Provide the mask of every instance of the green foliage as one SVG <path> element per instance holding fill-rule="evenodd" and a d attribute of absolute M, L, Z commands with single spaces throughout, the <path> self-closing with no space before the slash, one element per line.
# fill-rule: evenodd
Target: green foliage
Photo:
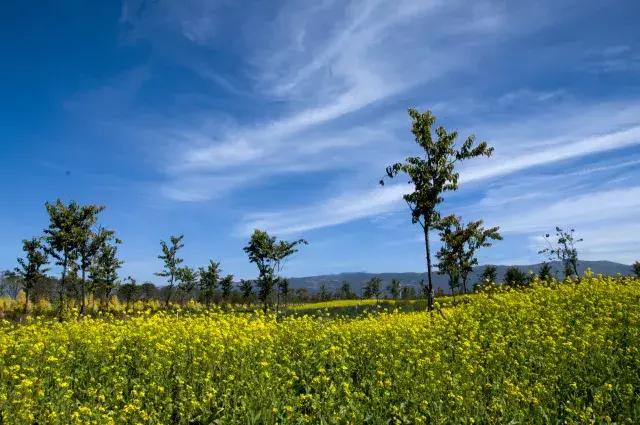
<path fill-rule="evenodd" d="M 448 275 L 452 294 L 459 286 L 466 294 L 468 277 L 478 263 L 476 254 L 479 248 L 492 246 L 491 240 L 502 240 L 498 227 L 484 229 L 482 220 L 469 222 L 465 225 L 461 222 L 461 218 L 453 215 L 442 218 L 437 225 L 443 245 L 435 256 L 439 259 L 438 267 L 441 273 Z"/>
<path fill-rule="evenodd" d="M 509 267 L 505 273 L 504 280 L 504 284 L 511 287 L 519 287 L 526 286 L 529 281 L 527 274 L 522 271 L 516 267 Z"/>
<path fill-rule="evenodd" d="M 182 293 L 184 299 L 188 298 L 193 291 L 196 287 L 198 279 L 197 272 L 193 268 L 189 267 L 181 267 L 176 270 L 175 279 L 177 283 L 178 290 Z"/>
<path fill-rule="evenodd" d="M 556 241 L 554 245 L 550 239 L 550 234 L 546 234 L 544 238 L 548 246 L 539 252 L 539 254 L 545 254 L 552 260 L 558 260 L 562 262 L 564 269 L 565 279 L 574 276 L 579 280 L 579 276 L 577 267 L 578 263 L 578 252 L 576 246 L 576 244 L 583 241 L 583 239 L 576 239 L 574 235 L 575 231 L 573 228 L 567 231 L 560 227 L 556 227 Z"/>
<path fill-rule="evenodd" d="M 368 281 L 366 282 L 363 288 L 363 298 L 375 298 L 377 301 L 380 297 L 381 293 L 381 289 L 382 280 L 377 277 L 373 277 Z"/>
<path fill-rule="evenodd" d="M 549 281 L 553 278 L 553 274 L 551 266 L 546 262 L 544 262 L 541 267 L 538 273 L 538 278 L 542 281 Z"/>
<path fill-rule="evenodd" d="M 176 281 L 177 275 L 180 265 L 184 261 L 178 256 L 178 252 L 184 245 L 182 242 L 184 235 L 178 236 L 171 236 L 169 244 L 164 241 L 160 241 L 162 252 L 163 253 L 157 257 L 164 261 L 164 269 L 160 272 L 156 273 L 157 276 L 168 278 L 168 283 L 166 291 L 165 305 L 168 307 Z"/>
<path fill-rule="evenodd" d="M 127 306 L 133 301 L 134 301 L 140 296 L 141 287 L 137 285 L 136 280 L 130 276 L 129 276 L 123 284 L 119 287 L 118 294 L 125 302 Z"/>
<path fill-rule="evenodd" d="M 471 158 L 482 156 L 490 156 L 493 150 L 485 141 L 475 145 L 475 136 L 470 136 L 458 148 L 455 143 L 458 135 L 456 131 L 448 132 L 442 125 L 435 130 L 435 139 L 432 128 L 437 120 L 430 110 L 422 113 L 412 108 L 408 111 L 412 121 L 412 131 L 416 142 L 422 150 L 423 156 L 409 156 L 404 162 L 391 165 L 386 170 L 387 177 L 391 179 L 401 174 L 406 175 L 413 186 L 413 191 L 403 196 L 411 211 L 412 222 L 420 224 L 424 232 L 428 281 L 428 303 L 431 310 L 433 302 L 433 288 L 429 233 L 440 217 L 436 209 L 443 200 L 442 194 L 448 191 L 455 191 L 458 187 L 459 174 L 455 171 L 457 164 Z M 380 184 L 384 184 L 384 180 L 380 180 Z"/>
<path fill-rule="evenodd" d="M 390 296 L 394 299 L 398 299 L 400 295 L 401 289 L 401 284 L 399 280 L 397 279 L 392 279 L 390 283 L 386 288 Z"/>
<path fill-rule="evenodd" d="M 43 268 L 48 262 L 47 254 L 43 246 L 41 239 L 37 238 L 33 238 L 30 240 L 23 240 L 23 250 L 25 254 L 25 258 L 18 258 L 18 266 L 15 270 L 17 274 L 22 279 L 22 288 L 25 293 L 25 298 L 24 313 L 28 311 L 29 298 L 38 283 L 45 277 L 44 275 L 48 269 Z"/>
<path fill-rule="evenodd" d="M 318 298 L 323 301 L 326 301 L 331 299 L 331 293 L 328 289 L 326 285 L 327 284 L 322 283 L 320 286 L 318 294 Z"/>
<path fill-rule="evenodd" d="M 91 229 L 97 220 L 97 216 L 105 207 L 94 205 L 81 205 L 73 201 L 66 205 L 59 199 L 54 203 L 45 203 L 49 218 L 49 227 L 44 230 L 48 253 L 56 260 L 56 264 L 62 268 L 62 274 L 58 290 L 59 298 L 60 319 L 62 319 L 62 313 L 64 309 L 64 295 L 67 288 L 67 275 L 70 271 L 77 272 L 75 261 L 80 260 L 79 268 L 82 274 L 81 287 L 82 309 L 84 309 L 85 283 L 85 273 L 89 267 L 102 242 L 94 240 L 95 236 Z M 108 238 L 108 234 L 103 237 Z"/>
<path fill-rule="evenodd" d="M 278 241 L 275 236 L 269 236 L 266 231 L 255 229 L 248 244 L 243 249 L 248 255 L 250 262 L 256 264 L 259 274 L 256 283 L 258 287 L 258 298 L 263 304 L 263 310 L 267 310 L 272 291 L 278 280 L 278 274 L 281 270 L 282 264 L 285 259 L 297 252 L 299 245 L 308 243 L 303 239 L 289 242 L 287 241 Z"/>
<path fill-rule="evenodd" d="M 235 277 L 231 274 L 227 274 L 220 282 L 222 297 L 223 301 L 227 301 L 231 298 L 230 297 L 233 287 L 233 277 Z"/>
<path fill-rule="evenodd" d="M 250 280 L 241 279 L 239 288 L 241 292 L 242 298 L 245 302 L 245 304 L 249 302 L 251 297 L 253 294 L 253 282 Z"/>
<path fill-rule="evenodd" d="M 117 285 L 118 279 L 118 271 L 123 263 L 118 257 L 118 245 L 121 242 L 116 238 L 109 240 L 110 239 L 103 240 L 101 245 L 89 269 L 89 277 L 91 281 L 91 292 L 97 295 L 101 300 L 102 305 L 106 305 L 113 291 Z"/>
<path fill-rule="evenodd" d="M 404 300 L 411 300 L 415 298 L 416 298 L 416 291 L 414 287 L 405 285 L 406 286 L 402 286 L 401 291 L 401 298 Z"/>
<path fill-rule="evenodd" d="M 636 277 L 640 278 L 640 261 L 637 261 L 632 265 L 632 269 L 636 276 Z"/>
<path fill-rule="evenodd" d="M 493 284 L 497 283 L 497 268 L 492 265 L 488 265 L 484 267 L 479 280 L 474 286 L 474 290 L 477 290 L 485 285 L 489 284 Z"/>
<path fill-rule="evenodd" d="M 199 269 L 199 274 L 200 278 L 199 283 L 199 288 L 206 304 L 209 305 L 214 296 L 216 290 L 219 284 L 220 276 L 220 263 L 210 260 L 207 268 L 201 267 Z"/>
<path fill-rule="evenodd" d="M 344 280 L 341 284 L 338 295 L 339 298 L 344 299 L 350 299 L 355 297 L 355 295 L 352 290 L 351 287 L 350 283 Z"/>

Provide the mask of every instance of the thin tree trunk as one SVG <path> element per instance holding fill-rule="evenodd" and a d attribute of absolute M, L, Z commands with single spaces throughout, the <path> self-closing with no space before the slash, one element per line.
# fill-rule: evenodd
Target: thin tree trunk
<path fill-rule="evenodd" d="M 26 315 L 28 311 L 29 297 L 29 291 L 26 287 L 25 289 L 25 299 L 24 314 Z"/>
<path fill-rule="evenodd" d="M 168 285 L 167 294 L 165 301 L 165 308 L 168 308 L 171 295 L 173 287 L 173 281 L 174 279 L 172 275 L 170 278 L 170 284 Z"/>
<path fill-rule="evenodd" d="M 84 268 L 82 268 L 81 272 L 82 276 L 81 291 L 81 302 L 80 315 L 84 315 L 85 313 L 85 293 L 86 277 L 86 273 Z"/>
<path fill-rule="evenodd" d="M 68 262 L 66 253 L 64 254 L 63 265 L 61 280 L 59 287 L 59 297 L 58 318 L 61 323 L 63 320 L 64 301 L 65 279 L 66 281 L 67 262 Z"/>
<path fill-rule="evenodd" d="M 427 294 L 428 308 L 429 311 L 433 310 L 433 303 L 434 295 L 433 291 L 432 272 L 432 268 L 430 252 L 429 233 L 429 226 L 427 225 L 425 220 L 424 232 L 426 253 L 427 269 L 428 284 L 427 288 L 428 292 Z"/>

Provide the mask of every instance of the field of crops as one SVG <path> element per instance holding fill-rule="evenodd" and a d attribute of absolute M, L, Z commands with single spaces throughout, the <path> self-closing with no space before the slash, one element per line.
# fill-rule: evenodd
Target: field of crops
<path fill-rule="evenodd" d="M 275 321 L 273 317 L 252 313 L 149 314 L 124 320 L 86 318 L 59 323 L 38 319 L 26 324 L 3 322 L 0 328 L 0 424 L 59 423 L 251 423 L 543 423 L 638 422 L 640 418 L 640 281 L 629 278 L 593 278 L 586 278 L 579 284 L 536 285 L 533 289 L 472 295 L 458 306 L 441 307 L 435 312 L 383 312 L 356 317 L 291 315 Z"/>

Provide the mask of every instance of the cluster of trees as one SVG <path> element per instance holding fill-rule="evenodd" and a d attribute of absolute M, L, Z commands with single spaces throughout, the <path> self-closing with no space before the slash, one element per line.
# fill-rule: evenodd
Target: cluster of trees
<path fill-rule="evenodd" d="M 422 150 L 422 156 L 411 156 L 400 162 L 390 165 L 386 170 L 386 177 L 391 179 L 404 175 L 414 190 L 403 197 L 411 211 L 412 222 L 419 224 L 423 232 L 425 244 L 427 272 L 427 285 L 426 289 L 429 309 L 433 309 L 434 289 L 433 285 L 430 234 L 432 230 L 439 231 L 442 246 L 436 255 L 439 272 L 448 276 L 452 292 L 461 288 L 463 292 L 467 292 L 467 278 L 473 267 L 477 262 L 476 254 L 479 248 L 490 246 L 492 240 L 502 239 L 497 226 L 485 230 L 482 220 L 463 224 L 460 216 L 452 215 L 442 217 L 440 211 L 444 193 L 458 190 L 459 174 L 456 170 L 456 166 L 470 159 L 492 155 L 494 149 L 485 142 L 476 143 L 475 136 L 471 135 L 460 146 L 456 146 L 457 131 L 448 132 L 444 127 L 440 126 L 433 130 L 436 120 L 435 116 L 429 111 L 421 113 L 411 107 L 409 114 L 412 120 L 412 132 L 416 142 Z M 384 186 L 384 179 L 380 179 L 380 184 Z"/>
<path fill-rule="evenodd" d="M 54 203 L 45 203 L 50 223 L 41 236 L 23 241 L 24 257 L 19 259 L 15 272 L 5 274 L 0 281 L 5 288 L 22 288 L 26 298 L 24 310 L 28 310 L 30 301 L 44 297 L 54 299 L 61 319 L 68 299 L 76 299 L 80 306 L 80 314 L 85 314 L 88 299 L 104 305 L 114 293 L 127 303 L 140 299 L 161 298 L 167 307 L 174 298 L 181 302 L 196 298 L 207 305 L 241 300 L 245 302 L 259 301 L 265 310 L 272 304 L 286 304 L 291 298 L 303 300 L 311 296 L 303 290 L 290 291 L 288 280 L 280 276 L 285 260 L 307 243 L 304 239 L 289 241 L 280 240 L 264 231 L 255 230 L 244 250 L 259 272 L 256 280 L 243 280 L 236 286 L 231 274 L 222 277 L 220 263 L 212 260 L 204 267 L 195 268 L 184 266 L 178 251 L 183 247 L 183 236 L 171 236 L 169 241 L 161 241 L 161 253 L 158 257 L 165 267 L 156 275 L 166 279 L 166 286 L 159 288 L 149 281 L 139 285 L 131 276 L 120 282 L 118 274 L 123 262 L 118 258 L 118 247 L 121 243 L 114 231 L 98 225 L 98 219 L 104 207 L 96 205 L 82 205 L 72 202 L 66 204 L 59 200 Z M 453 214 L 442 217 L 441 212 L 445 193 L 458 190 L 459 174 L 455 167 L 469 159 L 492 156 L 493 150 L 486 142 L 477 143 L 472 134 L 460 145 L 456 145 L 457 131 L 448 132 L 442 125 L 434 129 L 436 118 L 430 111 L 421 113 L 414 109 L 409 109 L 415 141 L 422 151 L 420 156 L 411 156 L 386 168 L 386 179 L 405 176 L 414 189 L 403 197 L 410 209 L 412 222 L 420 225 L 424 236 L 427 274 L 427 283 L 422 286 L 422 291 L 428 300 L 428 308 L 432 310 L 434 294 L 430 232 L 438 232 L 442 246 L 435 254 L 439 274 L 447 276 L 452 293 L 468 291 L 470 273 L 478 263 L 477 254 L 480 248 L 490 247 L 494 241 L 502 239 L 498 227 L 485 228 L 482 220 L 465 222 L 460 216 Z M 545 237 L 548 247 L 539 252 L 554 260 L 560 260 L 564 266 L 565 277 L 578 277 L 578 254 L 576 244 L 583 240 L 575 238 L 573 228 L 569 232 L 557 226 L 555 243 L 551 242 L 549 233 Z M 391 298 L 414 298 L 417 294 L 414 288 L 392 281 L 386 289 Z M 356 297 L 346 281 L 335 295 L 322 286 L 315 298 L 322 299 Z M 531 277 L 513 267 L 505 274 L 504 283 L 513 286 L 524 286 Z M 381 279 L 373 278 L 364 286 L 362 297 L 379 299 L 383 292 Z M 487 266 L 480 283 L 496 281 L 495 270 Z M 46 275 L 49 263 L 60 267 L 60 277 L 56 279 Z M 540 279 L 548 279 L 552 271 L 546 263 L 540 273 Z M 640 277 L 640 262 L 636 262 L 632 268 Z"/>
<path fill-rule="evenodd" d="M 114 294 L 127 304 L 142 299 L 161 299 L 167 307 L 172 300 L 183 302 L 196 298 L 205 304 L 233 302 L 252 302 L 256 298 L 261 302 L 266 310 L 273 300 L 286 303 L 289 295 L 289 281 L 279 276 L 285 260 L 297 251 L 299 245 L 308 243 L 301 239 L 293 242 L 281 241 L 261 230 L 255 230 L 245 250 L 251 262 L 256 264 L 259 274 L 256 280 L 241 280 L 237 286 L 232 274 L 222 275 L 220 263 L 212 260 L 204 267 L 194 268 L 185 266 L 179 252 L 184 246 L 183 235 L 170 237 L 168 241 L 160 241 L 161 252 L 158 257 L 163 263 L 163 269 L 155 275 L 166 279 L 166 286 L 159 288 L 149 281 L 139 285 L 131 276 L 121 281 L 118 272 L 123 263 L 118 257 L 118 246 L 123 242 L 115 236 L 115 232 L 98 225 L 99 216 L 105 207 L 94 205 L 81 205 L 75 202 L 64 203 L 60 200 L 45 204 L 50 223 L 41 236 L 23 241 L 24 256 L 18 259 L 18 267 L 12 272 L 2 274 L 2 291 L 15 298 L 21 289 L 25 294 L 24 313 L 28 311 L 30 302 L 41 299 L 55 302 L 58 317 L 62 320 L 66 304 L 71 300 L 77 301 L 80 315 L 86 314 L 88 300 L 103 307 Z M 56 279 L 47 275 L 51 263 L 60 268 L 60 277 Z"/>

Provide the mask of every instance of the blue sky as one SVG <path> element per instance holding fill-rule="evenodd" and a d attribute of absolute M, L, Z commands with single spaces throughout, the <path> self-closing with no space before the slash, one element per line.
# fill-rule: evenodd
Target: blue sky
<path fill-rule="evenodd" d="M 123 238 L 122 257 L 126 262 L 122 274 L 157 281 L 159 241 L 173 234 L 185 234 L 184 264 L 199 266 L 211 258 L 221 261 L 224 271 L 243 278 L 255 275 L 242 250 L 251 230 L 258 226 L 285 238 L 305 237 L 311 243 L 287 263 L 285 274 L 296 276 L 352 271 L 423 271 L 423 241 L 401 198 L 406 185 L 377 186 L 385 166 L 416 152 L 406 108 L 432 109 L 441 124 L 465 137 L 472 132 L 496 148 L 493 158 L 469 161 L 461 171 L 461 191 L 446 197 L 443 213 L 457 212 L 467 220 L 484 219 L 490 225 L 501 225 L 505 240 L 481 253 L 481 263 L 538 263 L 541 235 L 558 225 L 573 226 L 584 241 L 580 246 L 583 258 L 632 262 L 640 257 L 640 71 L 640 3 L 634 1 L 484 2 L 397 0 L 393 1 L 237 2 L 224 0 L 92 2 L 44 2 L 35 7 L 9 0 L 0 5 L 0 94 L 0 196 L 0 269 L 13 267 L 23 239 L 39 234 L 47 223 L 43 202 L 59 198 L 107 205 L 101 221 Z"/>

